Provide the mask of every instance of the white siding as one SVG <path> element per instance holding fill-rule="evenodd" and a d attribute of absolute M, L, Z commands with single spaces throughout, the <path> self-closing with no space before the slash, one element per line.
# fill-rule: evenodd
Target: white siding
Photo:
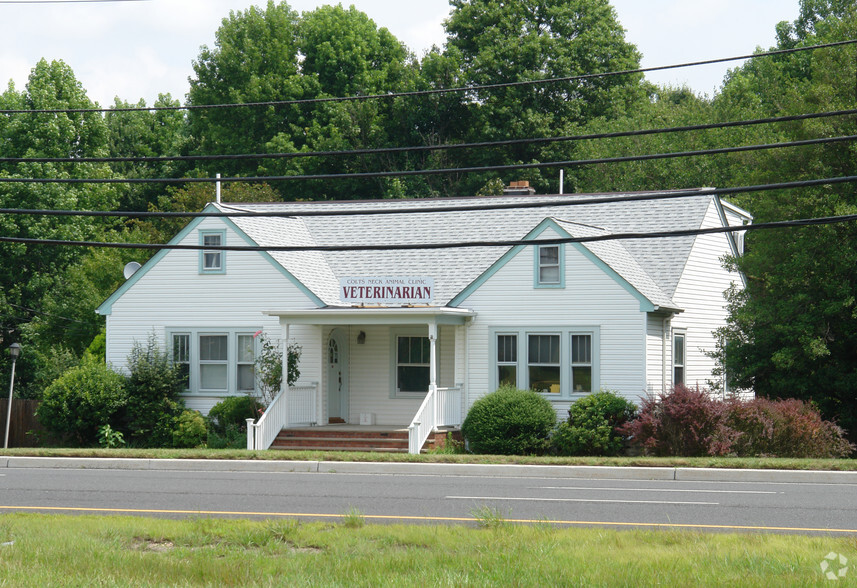
<path fill-rule="evenodd" d="M 671 341 L 668 334 L 666 342 L 663 337 L 664 329 L 664 315 L 649 314 L 646 319 L 646 374 L 647 381 L 646 390 L 647 394 L 657 395 L 662 393 L 664 386 L 664 381 L 662 375 L 665 367 L 668 375 L 671 363 Z M 666 382 L 668 388 L 670 380 L 668 376 Z M 666 328 L 669 329 L 669 321 Z"/>
<path fill-rule="evenodd" d="M 239 329 L 254 332 L 262 328 L 270 338 L 281 338 L 282 332 L 277 318 L 263 315 L 262 311 L 283 308 L 312 308 L 313 304 L 302 291 L 257 252 L 224 251 L 226 273 L 200 275 L 199 270 L 199 251 L 171 250 L 147 271 L 121 296 L 113 303 L 107 322 L 107 361 L 116 369 L 126 371 L 127 358 L 135 342 L 144 344 L 152 332 L 165 349 L 167 329 Z M 313 327 L 292 327 L 291 337 L 304 345 L 301 367 L 301 381 L 316 381 L 319 377 L 314 350 L 303 342 Z M 227 395 L 194 395 L 186 395 L 187 407 L 205 412 Z M 217 219 L 207 219 L 198 226 L 203 229 L 222 229 L 225 225 Z M 245 244 L 240 236 L 227 229 L 226 244 Z M 181 243 L 197 245 L 199 241 L 198 230 L 192 230 Z"/>
<path fill-rule="evenodd" d="M 491 329 L 509 327 L 574 328 L 597 327 L 600 334 L 600 349 L 592 350 L 600 368 L 600 388 L 615 390 L 636 403 L 645 392 L 646 380 L 644 314 L 640 309 L 640 301 L 598 265 L 573 246 L 567 245 L 565 249 L 565 287 L 561 289 L 542 289 L 533 287 L 534 258 L 533 247 L 525 247 L 459 305 L 476 311 L 477 315 L 467 332 L 469 352 L 467 360 L 466 407 L 470 407 L 476 399 L 488 393 L 496 358 L 490 357 Z M 555 400 L 554 405 L 559 415 L 565 417 L 570 400 Z M 546 231 L 545 237 L 554 236 Z"/>
<path fill-rule="evenodd" d="M 712 370 L 715 366 L 714 360 L 706 355 L 715 349 L 714 330 L 724 325 L 727 315 L 724 293 L 732 283 L 740 284 L 740 276 L 725 269 L 721 262 L 723 256 L 731 253 L 725 233 L 697 236 L 673 298 L 678 306 L 686 310 L 672 320 L 672 329 L 686 329 L 686 374 L 685 381 L 688 386 L 708 387 L 713 379 Z M 722 226 L 713 201 L 703 221 L 702 228 Z M 670 356 L 670 380 L 672 380 L 672 360 Z"/>

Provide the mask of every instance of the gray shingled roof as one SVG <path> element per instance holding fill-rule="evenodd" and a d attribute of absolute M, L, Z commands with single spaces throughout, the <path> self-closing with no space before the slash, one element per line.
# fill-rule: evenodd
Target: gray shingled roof
<path fill-rule="evenodd" d="M 504 196 L 503 197 L 332 202 L 246 203 L 217 205 L 224 211 L 261 211 L 311 214 L 293 217 L 231 217 L 235 224 L 260 246 L 390 244 L 390 250 L 327 252 L 271 252 L 272 257 L 329 306 L 341 306 L 338 296 L 339 278 L 349 276 L 432 276 L 435 280 L 435 304 L 446 305 L 511 248 L 507 247 L 472 247 L 426 250 L 396 250 L 396 244 L 443 243 L 521 239 L 547 218 L 551 218 L 573 236 L 601 233 L 642 232 L 699 228 L 713 197 L 704 195 L 662 200 L 628 201 L 621 200 L 612 203 L 572 204 L 577 201 L 604 195 Z M 671 300 L 695 238 L 688 237 L 584 243 L 586 247 L 655 305 L 676 308 Z M 544 202 L 545 208 L 496 208 L 474 211 L 459 208 L 490 203 L 501 207 Z M 329 211 L 354 212 L 339 216 L 322 216 Z M 359 214 L 368 210 L 385 210 L 391 214 Z M 454 211 L 430 212 L 443 206 Z"/>

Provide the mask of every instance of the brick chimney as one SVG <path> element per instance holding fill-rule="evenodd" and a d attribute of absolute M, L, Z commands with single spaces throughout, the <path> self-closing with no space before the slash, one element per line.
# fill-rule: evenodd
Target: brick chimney
<path fill-rule="evenodd" d="M 503 195 L 511 195 L 515 196 L 522 195 L 530 195 L 535 194 L 535 189 L 530 186 L 528 181 L 512 181 L 509 186 L 504 188 Z"/>

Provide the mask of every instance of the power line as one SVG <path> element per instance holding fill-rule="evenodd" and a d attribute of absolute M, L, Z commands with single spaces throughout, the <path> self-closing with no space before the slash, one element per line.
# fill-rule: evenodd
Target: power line
<path fill-rule="evenodd" d="M 267 159 L 281 159 L 382 154 L 412 152 L 512 146 L 526 144 L 547 144 L 551 143 L 651 135 L 678 132 L 718 129 L 842 116 L 857 114 L 857 109 L 843 110 L 734 121 L 627 131 L 620 131 L 556 137 L 513 139 L 496 141 L 384 148 L 373 148 L 333 151 L 320 151 L 277 153 L 200 155 L 113 157 L 85 157 L 73 158 L 39 157 L 24 158 L 10 157 L 0 157 L 0 163 L 69 163 L 73 164 L 90 163 L 154 163 L 172 161 L 201 161 Z"/>
<path fill-rule="evenodd" d="M 205 177 L 165 178 L 42 178 L 0 177 L 0 183 L 69 184 L 172 184 L 232 182 L 252 183 L 307 180 L 366 179 L 385 177 L 403 177 L 533 169 L 543 169 L 573 167 L 600 164 L 633 162 L 745 152 L 781 148 L 835 143 L 856 140 L 857 135 L 842 136 L 776 143 L 678 152 L 564 161 L 524 163 L 489 166 L 388 171 L 342 173 L 338 174 L 301 174 L 282 176 L 237 176 L 217 178 Z"/>
<path fill-rule="evenodd" d="M 763 52 L 738 56 L 652 67 L 533 80 L 426 90 L 338 97 L 323 97 L 319 98 L 223 104 L 191 105 L 148 107 L 108 108 L 44 109 L 1 109 L 0 114 L 78 113 L 101 112 L 167 111 L 281 106 L 336 102 L 359 101 L 433 95 L 448 93 L 458 93 L 546 84 L 588 80 L 614 76 L 625 75 L 721 63 L 740 60 L 789 54 L 804 51 L 842 46 L 857 43 L 857 38 L 837 42 Z"/>
<path fill-rule="evenodd" d="M 259 211 L 237 210 L 243 203 L 232 203 L 233 212 L 145 212 L 123 211 L 87 211 L 7 208 L 0 208 L 0 214 L 14 214 L 44 216 L 119 217 L 126 218 L 197 218 L 201 217 L 220 218 L 248 218 L 271 217 L 278 218 L 301 217 L 354 216 L 370 216 L 400 214 L 417 214 L 517 209 L 547 208 L 551 207 L 592 205 L 623 202 L 651 201 L 703 196 L 721 196 L 744 193 L 857 183 L 857 175 L 845 176 L 724 188 L 703 188 L 657 192 L 642 192 L 618 195 L 582 197 L 578 195 L 564 198 L 560 195 L 545 197 L 532 196 L 537 200 L 531 202 L 493 203 L 466 205 L 429 206 L 405 209 L 393 207 L 338 210 L 323 210 Z M 428 200 L 411 200 L 411 202 L 433 202 Z M 335 204 L 355 204 L 355 202 L 340 202 Z M 493 197 L 485 197 L 486 202 Z M 391 200 L 383 202 L 395 203 Z"/>
<path fill-rule="evenodd" d="M 523 245 L 546 244 L 582 243 L 604 241 L 680 237 L 724 233 L 838 224 L 857 221 L 857 214 L 825 217 L 819 217 L 736 226 L 649 232 L 619 233 L 594 236 L 529 240 L 467 241 L 447 243 L 425 243 L 358 245 L 349 245 L 265 246 L 219 246 L 167 244 L 124 243 L 89 241 L 78 241 L 6 237 L 0 237 L 0 242 L 45 245 L 74 246 L 131 249 L 204 250 L 274 252 L 327 252 L 350 251 L 430 250 L 481 247 L 511 247 Z"/>

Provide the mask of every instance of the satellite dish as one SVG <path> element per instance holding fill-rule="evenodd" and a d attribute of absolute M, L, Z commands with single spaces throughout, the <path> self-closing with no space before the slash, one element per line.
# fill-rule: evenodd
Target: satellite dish
<path fill-rule="evenodd" d="M 123 273 L 126 280 L 131 278 L 141 266 L 141 264 L 135 261 L 133 261 L 128 263 L 124 266 Z"/>

